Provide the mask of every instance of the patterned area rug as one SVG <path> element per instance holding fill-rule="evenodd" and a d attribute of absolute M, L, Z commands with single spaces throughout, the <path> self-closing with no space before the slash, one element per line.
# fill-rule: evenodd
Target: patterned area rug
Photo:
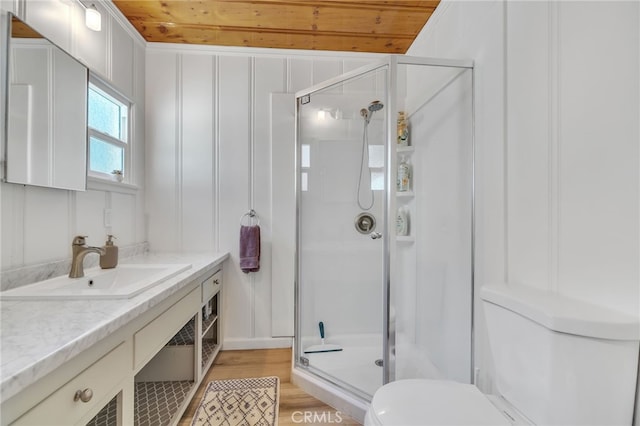
<path fill-rule="evenodd" d="M 264 377 L 260 378 L 237 379 L 213 381 L 208 384 L 201 402 L 194 415 L 191 426 L 277 426 L 278 422 L 279 377 Z"/>

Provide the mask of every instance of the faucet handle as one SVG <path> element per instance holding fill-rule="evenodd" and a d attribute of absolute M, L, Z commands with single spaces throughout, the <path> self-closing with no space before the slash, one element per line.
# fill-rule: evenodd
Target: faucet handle
<path fill-rule="evenodd" d="M 84 246 L 86 243 L 85 239 L 89 236 L 75 236 L 73 240 L 72 245 L 77 245 Z"/>

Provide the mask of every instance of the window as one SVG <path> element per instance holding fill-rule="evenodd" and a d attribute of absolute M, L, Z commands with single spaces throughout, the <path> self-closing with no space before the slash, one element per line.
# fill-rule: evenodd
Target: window
<path fill-rule="evenodd" d="M 121 96 L 115 93 L 107 86 L 91 80 L 89 85 L 88 98 L 88 126 L 89 148 L 89 176 L 112 180 L 130 182 L 130 157 L 131 147 L 129 142 L 130 102 Z"/>

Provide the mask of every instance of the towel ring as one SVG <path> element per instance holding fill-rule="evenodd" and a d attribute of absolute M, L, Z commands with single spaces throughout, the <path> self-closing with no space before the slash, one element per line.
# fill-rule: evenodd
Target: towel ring
<path fill-rule="evenodd" d="M 255 219 L 256 223 L 255 225 L 259 225 L 260 221 L 258 216 L 255 210 L 251 209 L 250 211 L 242 215 L 240 219 L 240 224 L 242 227 L 244 218 L 247 217 L 249 218 L 248 222 L 248 226 L 251 226 L 251 223 L 252 219 Z"/>

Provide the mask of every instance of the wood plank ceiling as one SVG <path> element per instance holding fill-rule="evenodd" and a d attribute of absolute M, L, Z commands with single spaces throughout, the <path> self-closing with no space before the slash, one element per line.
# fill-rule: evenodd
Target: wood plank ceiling
<path fill-rule="evenodd" d="M 252 0 L 113 0 L 114 3 L 147 41 L 157 42 L 276 48 L 388 53 L 405 53 L 438 5 L 440 0 Z"/>

